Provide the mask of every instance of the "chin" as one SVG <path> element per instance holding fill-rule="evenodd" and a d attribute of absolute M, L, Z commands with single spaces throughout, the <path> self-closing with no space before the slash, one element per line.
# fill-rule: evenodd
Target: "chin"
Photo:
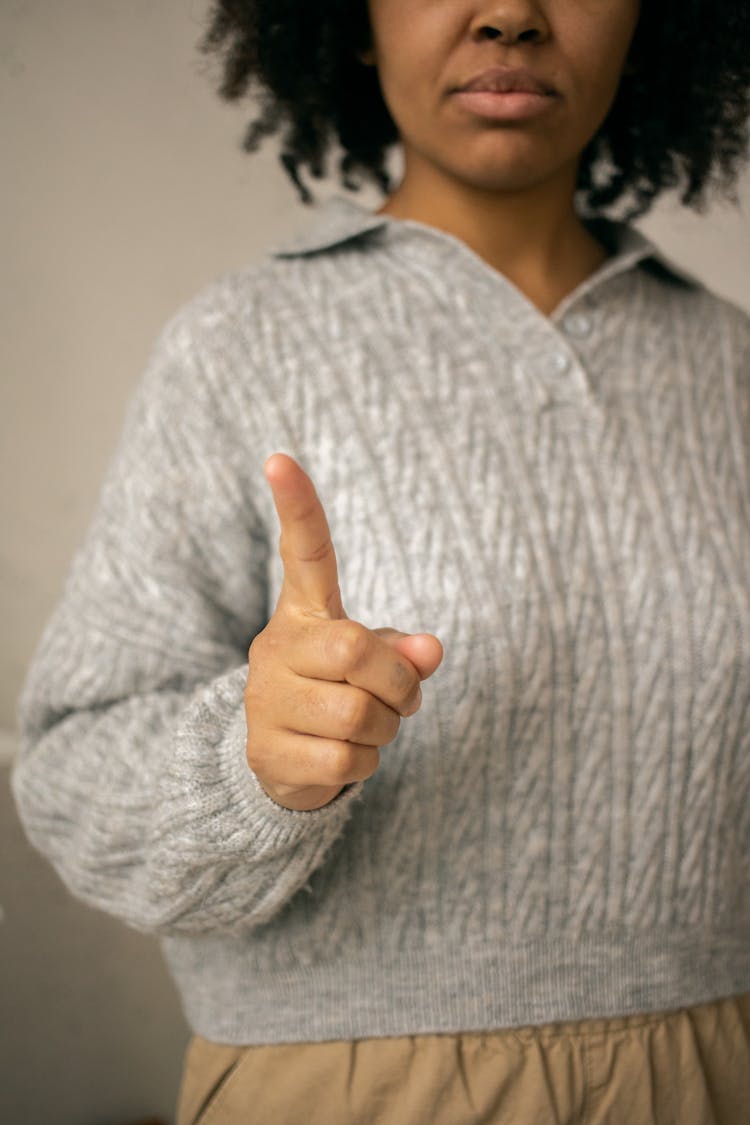
<path fill-rule="evenodd" d="M 523 191 L 560 176 L 572 167 L 577 166 L 577 154 L 562 153 L 553 141 L 518 136 L 487 138 L 480 151 L 473 153 L 458 166 L 455 159 L 441 163 L 443 171 L 456 180 L 481 190 L 511 192 Z"/>
<path fill-rule="evenodd" d="M 472 190 L 496 194 L 519 194 L 537 187 L 555 178 L 554 170 L 523 170 L 507 168 L 487 170 L 472 175 L 460 174 L 454 177 L 461 185 Z"/>

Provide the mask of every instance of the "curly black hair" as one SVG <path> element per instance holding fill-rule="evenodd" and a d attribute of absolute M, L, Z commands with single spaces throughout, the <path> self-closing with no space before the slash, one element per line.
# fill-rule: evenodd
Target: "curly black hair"
<path fill-rule="evenodd" d="M 750 4 L 745 0 L 645 0 L 618 92 L 606 119 L 581 156 L 578 184 L 585 208 L 594 213 L 630 201 L 623 217 L 633 219 L 647 212 L 658 195 L 671 188 L 680 191 L 680 203 L 704 211 L 711 188 L 737 202 L 736 181 L 750 142 Z M 214 0 L 199 50 L 221 58 L 223 69 L 219 94 L 231 102 L 249 94 L 259 98 L 260 115 L 249 123 L 242 146 L 246 151 L 256 151 L 265 136 L 281 133 L 281 162 L 305 203 L 313 199 L 299 172 L 304 167 L 318 180 L 326 174 L 326 158 L 333 144 L 340 144 L 339 178 L 345 189 L 358 190 L 363 174 L 388 194 L 392 187 L 387 165 L 388 150 L 398 141 L 397 129 L 383 99 L 375 69 L 362 64 L 359 56 L 372 45 L 366 0 Z"/>

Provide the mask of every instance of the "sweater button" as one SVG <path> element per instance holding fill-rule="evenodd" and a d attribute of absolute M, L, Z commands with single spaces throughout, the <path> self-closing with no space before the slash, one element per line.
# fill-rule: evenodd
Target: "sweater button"
<path fill-rule="evenodd" d="M 552 374 L 562 375 L 570 368 L 570 359 L 564 352 L 555 352 L 550 356 L 549 363 L 549 367 Z"/>
<path fill-rule="evenodd" d="M 592 321 L 590 317 L 583 313 L 571 313 L 564 318 L 563 323 L 563 327 L 566 333 L 574 337 L 583 338 L 590 334 L 592 327 Z"/>

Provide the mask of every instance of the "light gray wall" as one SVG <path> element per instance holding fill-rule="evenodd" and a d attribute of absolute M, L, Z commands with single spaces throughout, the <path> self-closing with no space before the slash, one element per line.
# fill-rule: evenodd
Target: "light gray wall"
<path fill-rule="evenodd" d="M 0 685 L 0 727 L 12 725 L 17 694 L 32 648 L 59 592 L 65 570 L 88 521 L 129 394 L 159 328 L 176 307 L 221 271 L 252 260 L 308 215 L 277 164 L 275 151 L 249 157 L 238 150 L 246 110 L 221 104 L 195 48 L 206 18 L 206 0 L 7 0 L 0 8 L 0 102 L 3 118 L 3 263 L 8 267 L 0 301 L 2 364 L 2 545 L 0 608 L 4 639 Z M 721 209 L 701 218 L 666 204 L 642 226 L 682 263 L 750 310 L 750 174 L 742 184 L 743 212 Z M 363 202 L 374 205 L 378 196 L 368 192 Z"/>

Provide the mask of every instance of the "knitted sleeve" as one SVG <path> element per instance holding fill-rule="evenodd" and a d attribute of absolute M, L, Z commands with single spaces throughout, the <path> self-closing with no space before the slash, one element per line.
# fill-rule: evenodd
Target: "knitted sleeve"
<path fill-rule="evenodd" d="M 330 805 L 312 812 L 287 811 L 267 797 L 246 763 L 244 695 L 249 642 L 267 620 L 266 571 L 269 539 L 239 470 L 256 452 L 229 441 L 220 382 L 198 362 L 187 319 L 179 315 L 164 329 L 129 406 L 88 533 L 71 566 L 62 596 L 38 644 L 19 703 L 20 752 L 11 783 L 30 842 L 46 855 L 74 895 L 140 929 L 162 933 L 250 929 L 268 920 L 308 879 L 342 829 L 363 783 L 346 788 Z"/>

